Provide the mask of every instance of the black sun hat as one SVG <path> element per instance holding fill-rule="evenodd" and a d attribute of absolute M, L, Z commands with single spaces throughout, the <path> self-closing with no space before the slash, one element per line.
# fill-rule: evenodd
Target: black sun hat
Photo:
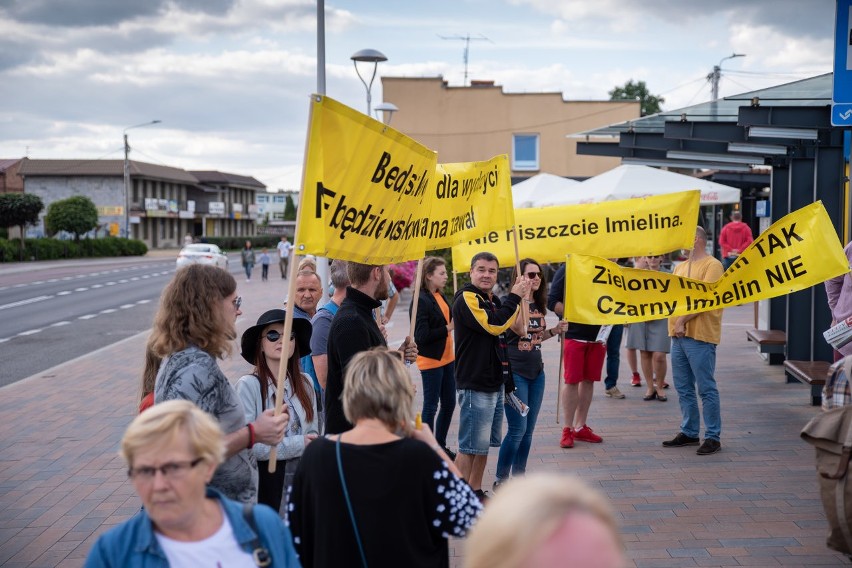
<path fill-rule="evenodd" d="M 256 364 L 256 349 L 261 333 L 266 326 L 273 323 L 283 323 L 286 316 L 286 311 L 282 309 L 273 309 L 262 314 L 255 325 L 245 330 L 241 339 L 241 356 L 252 365 Z M 292 328 L 300 356 L 311 354 L 310 341 L 312 326 L 309 320 L 299 317 L 293 317 Z"/>

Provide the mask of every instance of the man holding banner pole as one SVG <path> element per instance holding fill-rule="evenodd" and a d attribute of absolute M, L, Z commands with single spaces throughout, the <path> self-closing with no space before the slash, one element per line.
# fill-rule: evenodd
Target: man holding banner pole
<path fill-rule="evenodd" d="M 599 338 L 602 326 L 570 322 L 563 341 L 564 377 L 565 388 L 562 389 L 561 402 L 564 413 L 564 426 L 560 442 L 560 448 L 573 448 L 575 440 L 593 443 L 600 443 L 604 440 L 592 430 L 586 423 L 593 396 L 594 383 L 600 381 L 607 349 L 606 344 L 608 337 Z M 556 271 L 548 296 L 548 309 L 552 310 L 563 320 L 565 303 L 565 264 Z"/>
<path fill-rule="evenodd" d="M 345 418 L 341 397 L 343 390 L 343 380 L 346 366 L 357 353 L 388 344 L 372 312 L 381 305 L 381 301 L 388 298 L 390 279 L 387 265 L 372 265 L 349 261 L 347 271 L 351 285 L 346 289 L 346 296 L 332 320 L 328 335 L 327 352 L 327 372 L 325 396 L 326 422 L 326 434 L 337 434 L 350 430 L 354 426 Z M 399 349 L 406 361 L 412 362 L 416 361 L 417 353 L 416 345 L 411 337 L 406 337 Z"/>
<path fill-rule="evenodd" d="M 701 422 L 697 397 L 701 398 L 705 429 L 705 439 L 697 451 L 698 456 L 716 453 L 721 449 L 720 440 L 721 426 L 720 399 L 714 375 L 716 359 L 716 348 L 721 338 L 722 308 L 670 318 L 668 327 L 671 338 L 671 359 L 673 380 L 678 394 L 682 420 L 679 433 L 672 439 L 662 442 L 663 447 L 680 447 L 698 445 Z M 695 240 L 689 259 L 675 268 L 674 275 L 707 282 L 717 282 L 725 271 L 720 261 L 706 253 L 707 236 L 705 230 L 699 226 L 696 230 Z"/>

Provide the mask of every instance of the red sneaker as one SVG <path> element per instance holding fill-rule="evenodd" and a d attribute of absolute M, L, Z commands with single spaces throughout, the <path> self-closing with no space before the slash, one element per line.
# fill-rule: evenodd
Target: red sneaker
<path fill-rule="evenodd" d="M 602 437 L 597 435 L 586 425 L 574 432 L 573 437 L 575 440 L 588 442 L 591 443 L 600 443 L 603 441 Z"/>
<path fill-rule="evenodd" d="M 575 434 L 572 428 L 566 426 L 563 430 L 560 445 L 561 448 L 573 448 L 574 444 L 574 440 Z"/>
<path fill-rule="evenodd" d="M 642 383 L 641 378 L 638 372 L 634 372 L 632 375 L 631 384 L 634 387 L 641 387 Z"/>

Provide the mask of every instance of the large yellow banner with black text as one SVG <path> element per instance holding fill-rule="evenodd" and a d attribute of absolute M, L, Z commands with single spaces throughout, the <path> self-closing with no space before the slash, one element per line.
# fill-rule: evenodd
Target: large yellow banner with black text
<path fill-rule="evenodd" d="M 517 228 L 520 258 L 531 257 L 540 262 L 562 262 L 568 253 L 586 254 L 609 258 L 663 254 L 679 249 L 692 247 L 699 210 L 700 191 L 692 191 L 597 203 L 514 210 Z M 515 264 L 515 251 L 512 230 L 499 230 L 495 229 L 485 233 L 483 237 L 453 247 L 453 269 L 458 272 L 470 270 L 470 260 L 478 252 L 489 251 L 497 256 L 500 266 L 507 267 Z"/>
<path fill-rule="evenodd" d="M 437 161 L 436 153 L 388 126 L 325 96 L 312 95 L 311 110 L 303 188 L 301 193 L 298 220 L 298 242 L 293 244 L 298 255 L 311 254 L 370 264 L 382 264 L 417 259 L 424 255 L 426 239 L 436 228 L 429 216 L 431 209 L 430 188 L 434 187 L 433 178 Z"/>
<path fill-rule="evenodd" d="M 740 255 L 735 263 L 715 282 L 702 282 L 662 272 L 624 268 L 602 258 L 576 254 L 569 255 L 566 265 L 565 319 L 572 322 L 592 324 L 624 324 L 691 314 L 743 304 L 796 292 L 850 271 L 849 264 L 835 230 L 821 202 L 816 202 L 784 217 L 769 227 Z"/>
<path fill-rule="evenodd" d="M 426 243 L 429 250 L 447 248 L 470 239 L 480 237 L 490 231 L 504 231 L 514 225 L 514 213 L 511 189 L 511 177 L 507 154 L 502 154 L 487 161 L 477 162 L 438 164 L 430 192 L 432 201 L 429 230 Z"/>

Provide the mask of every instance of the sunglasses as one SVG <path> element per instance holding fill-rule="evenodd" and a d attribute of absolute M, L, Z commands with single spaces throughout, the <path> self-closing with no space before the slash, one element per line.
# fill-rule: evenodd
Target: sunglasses
<path fill-rule="evenodd" d="M 271 330 L 265 333 L 265 338 L 270 342 L 274 343 L 280 340 L 283 334 L 275 330 Z M 295 340 L 295 333 L 291 331 L 290 336 L 290 340 Z"/>
<path fill-rule="evenodd" d="M 232 304 L 233 303 L 235 309 L 239 310 L 242 303 L 242 297 L 238 296 L 233 300 Z"/>
<path fill-rule="evenodd" d="M 541 278 L 541 273 L 539 272 L 529 272 L 525 273 L 525 275 L 528 279 L 532 279 Z"/>

